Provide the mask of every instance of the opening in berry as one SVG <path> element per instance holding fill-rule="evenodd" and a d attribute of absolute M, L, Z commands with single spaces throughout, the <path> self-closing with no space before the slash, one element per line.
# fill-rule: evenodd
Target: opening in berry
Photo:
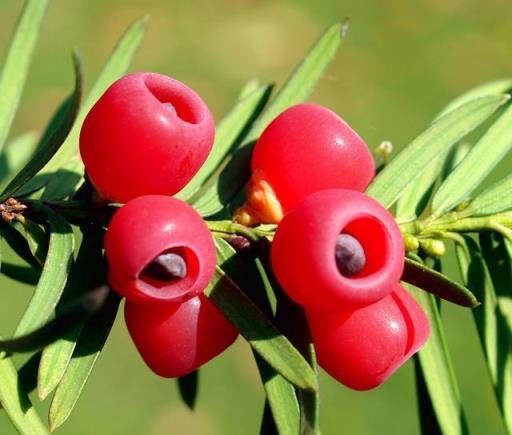
<path fill-rule="evenodd" d="M 337 241 L 341 235 L 347 235 L 354 239 L 347 243 L 348 237 L 341 245 L 347 245 L 349 252 L 354 251 L 355 257 L 354 262 L 361 256 L 357 252 L 359 246 L 364 256 L 364 260 L 361 266 L 353 268 L 358 271 L 352 274 L 346 274 L 340 269 L 342 275 L 354 278 L 360 278 L 365 277 L 377 272 L 383 268 L 386 262 L 386 257 L 389 252 L 389 237 L 387 232 L 383 226 L 382 222 L 369 215 L 364 217 L 356 218 L 344 227 Z M 355 266 L 361 263 L 359 259 Z M 337 260 L 338 270 L 340 268 Z M 338 248 L 338 242 L 335 247 Z"/>
<path fill-rule="evenodd" d="M 163 104 L 164 108 L 174 114 L 177 114 L 176 109 L 172 103 L 166 102 L 164 103 Z"/>
<path fill-rule="evenodd" d="M 142 288 L 145 293 L 166 299 L 179 298 L 187 295 L 197 279 L 199 272 L 199 260 L 193 251 L 186 247 L 174 247 L 159 254 L 150 262 L 146 265 L 138 277 L 138 285 Z"/>
<path fill-rule="evenodd" d="M 344 276 L 349 277 L 358 273 L 364 268 L 366 262 L 366 258 L 364 250 L 360 242 L 352 235 L 346 233 L 342 233 L 336 238 L 335 253 L 336 264 L 339 271 Z"/>
<path fill-rule="evenodd" d="M 173 252 L 167 252 L 158 256 L 144 269 L 143 274 L 148 275 L 155 279 L 163 281 L 175 279 L 180 279 L 186 276 L 187 272 L 187 265 L 184 258 L 180 254 Z"/>
<path fill-rule="evenodd" d="M 203 114 L 201 110 L 202 105 L 199 99 L 195 96 L 184 90 L 179 84 L 174 85 L 149 75 L 144 78 L 144 83 L 151 94 L 169 111 L 173 112 L 183 121 L 192 124 L 198 124 L 202 122 L 203 118 Z"/>

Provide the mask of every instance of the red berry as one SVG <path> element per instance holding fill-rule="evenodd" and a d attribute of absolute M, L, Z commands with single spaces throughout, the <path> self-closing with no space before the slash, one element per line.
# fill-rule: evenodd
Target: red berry
<path fill-rule="evenodd" d="M 362 193 L 348 190 L 332 189 L 312 194 L 286 215 L 278 227 L 272 243 L 271 258 L 272 266 L 278 280 L 290 297 L 298 303 L 311 308 L 338 309 L 340 305 L 346 308 L 355 308 L 371 304 L 389 294 L 394 284 L 399 281 L 403 269 L 404 257 L 404 248 L 400 231 L 391 214 L 376 201 Z M 346 252 L 342 255 L 338 255 L 341 247 Z M 365 254 L 361 258 L 360 247 Z M 340 234 L 352 236 L 341 238 Z"/>
<path fill-rule="evenodd" d="M 365 390 L 374 388 L 384 382 L 426 342 L 429 334 L 429 322 L 422 309 L 403 287 L 397 284 L 391 294 L 376 303 L 354 311 L 342 310 L 338 313 L 319 311 L 308 311 L 307 315 L 319 364 L 326 371 L 334 378 L 348 387 L 358 390 Z"/>
<path fill-rule="evenodd" d="M 149 305 L 126 301 L 125 308 L 125 319 L 128 330 L 139 352 L 146 363 L 156 374 L 165 377 L 175 377 L 182 376 L 193 371 L 222 352 L 234 342 L 238 334 L 236 330 L 221 313 L 203 294 L 181 304 Z"/>
<path fill-rule="evenodd" d="M 153 194 L 173 195 L 183 188 L 199 169 L 206 159 L 213 145 L 215 131 L 214 122 L 207 106 L 195 92 L 182 83 L 169 77 L 153 73 L 133 73 L 120 79 L 111 85 L 90 111 L 83 124 L 80 136 L 80 151 L 88 176 L 100 195 L 113 201 L 124 202 L 139 196 Z"/>
<path fill-rule="evenodd" d="M 175 198 L 157 195 L 150 195 L 137 198 L 129 202 L 117 211 L 111 221 L 105 237 L 105 250 L 109 265 L 109 280 L 112 287 L 128 299 L 136 301 L 151 301 L 178 302 L 198 295 L 206 288 L 214 273 L 216 261 L 216 254 L 214 242 L 206 225 L 197 212 L 188 204 Z"/>
<path fill-rule="evenodd" d="M 265 129 L 255 146 L 252 158 L 253 177 L 248 189 L 247 204 L 235 217 L 242 223 L 250 225 L 259 221 L 266 223 L 278 223 L 282 216 L 310 194 L 326 189 L 339 188 L 362 191 L 367 187 L 375 174 L 375 164 L 367 145 L 350 126 L 333 111 L 315 104 L 298 104 L 284 111 Z M 274 195 L 280 207 L 273 204 L 272 195 Z"/>

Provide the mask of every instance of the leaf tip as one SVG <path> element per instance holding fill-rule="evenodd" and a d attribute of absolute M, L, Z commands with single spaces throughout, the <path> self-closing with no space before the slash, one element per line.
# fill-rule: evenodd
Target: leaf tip
<path fill-rule="evenodd" d="M 346 38 L 349 30 L 351 19 L 351 18 L 347 16 L 348 17 L 343 18 L 341 22 L 340 23 L 340 37 L 342 40 Z"/>

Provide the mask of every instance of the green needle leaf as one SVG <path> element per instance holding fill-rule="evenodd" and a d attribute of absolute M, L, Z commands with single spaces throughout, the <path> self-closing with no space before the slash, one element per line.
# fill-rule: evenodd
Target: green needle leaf
<path fill-rule="evenodd" d="M 35 133 L 26 133 L 16 138 L 0 151 L 0 191 L 4 190 L 4 183 L 6 179 L 19 171 L 23 165 L 25 165 L 36 148 L 37 140 Z"/>
<path fill-rule="evenodd" d="M 82 243 L 78 252 L 76 260 L 71 270 L 66 290 L 57 309 L 57 315 L 65 314 L 69 305 L 74 305 L 78 302 L 89 297 L 91 289 L 101 288 L 106 281 L 106 271 L 102 252 L 104 231 L 92 225 L 82 228 Z M 39 369 L 37 386 L 39 398 L 43 400 L 56 388 L 63 377 L 71 360 L 77 341 L 83 328 L 89 317 L 88 315 L 82 315 L 68 330 L 65 335 L 44 349 Z"/>
<path fill-rule="evenodd" d="M 46 0 L 27 0 L 20 16 L 12 39 L 7 54 L 0 76 L 0 150 L 2 149 L 9 132 L 12 123 L 19 104 L 24 84 L 28 74 L 29 66 L 33 51 L 38 37 L 41 24 L 44 16 L 48 1 Z"/>
<path fill-rule="evenodd" d="M 143 17 L 132 24 L 121 37 L 96 81 L 79 113 L 77 121 L 62 147 L 52 160 L 43 168 L 43 173 L 58 171 L 50 180 L 42 199 L 49 200 L 56 200 L 65 198 L 73 192 L 80 179 L 76 174 L 82 175 L 83 167 L 78 150 L 79 133 L 83 122 L 87 114 L 99 98 L 112 83 L 126 72 L 141 42 L 145 32 L 147 18 Z"/>
<path fill-rule="evenodd" d="M 452 280 L 443 274 L 422 264 L 405 257 L 404 271 L 401 280 L 420 288 L 441 298 L 458 305 L 472 308 L 476 307 L 480 304 L 474 295 L 467 288 Z"/>
<path fill-rule="evenodd" d="M 490 95 L 495 95 L 497 96 L 509 93 L 512 88 L 512 78 L 506 78 L 482 84 L 471 89 L 450 102 L 439 114 L 436 119 L 440 118 L 452 111 L 477 98 Z"/>
<path fill-rule="evenodd" d="M 192 410 L 195 408 L 195 404 L 197 399 L 199 383 L 199 370 L 196 370 L 186 375 L 179 377 L 177 380 L 179 392 L 182 399 L 185 404 Z"/>
<path fill-rule="evenodd" d="M 413 294 L 424 310 L 429 319 L 431 330 L 429 339 L 418 355 L 422 373 L 431 402 L 440 427 L 444 435 L 463 435 L 468 434 L 468 430 L 465 416 L 463 410 L 459 391 L 450 356 L 448 350 L 438 307 L 435 297 L 412 286 L 406 285 L 407 289 Z"/>
<path fill-rule="evenodd" d="M 258 87 L 247 95 L 247 86 L 243 88 L 242 94 L 234 108 L 227 114 L 217 127 L 215 141 L 211 152 L 205 163 L 183 190 L 178 193 L 177 197 L 184 200 L 192 199 L 192 203 L 197 202 L 201 198 L 203 203 L 207 203 L 216 199 L 220 203 L 219 199 L 214 197 L 219 195 L 216 182 L 210 182 L 207 186 L 203 187 L 204 192 L 198 192 L 203 185 L 214 176 L 219 167 L 224 167 L 232 154 L 236 152 L 237 147 L 240 142 L 238 138 L 244 134 L 254 121 L 258 117 L 269 98 L 271 90 L 271 85 L 264 85 Z"/>
<path fill-rule="evenodd" d="M 1 202 L 18 191 L 23 186 L 47 164 L 64 142 L 72 128 L 78 113 L 82 92 L 82 77 L 81 62 L 76 52 L 73 52 L 73 58 L 75 77 L 75 87 L 71 96 L 66 100 L 64 114 L 55 128 L 50 135 L 46 136 L 45 140 L 38 148 L 32 159 L 28 162 L 8 184 L 3 191 L 0 197 Z"/>
<path fill-rule="evenodd" d="M 215 275 L 205 293 L 212 301 L 226 316 L 230 320 L 258 354 L 272 367 L 284 377 L 299 388 L 316 391 L 318 387 L 314 371 L 298 351 L 290 342 L 273 324 L 263 313 L 240 289 L 225 273 L 221 268 L 217 267 Z"/>
<path fill-rule="evenodd" d="M 374 180 L 368 188 L 367 193 L 379 201 L 387 208 L 391 207 L 404 191 L 407 186 L 423 173 L 430 163 L 441 157 L 461 139 L 492 115 L 497 109 L 508 101 L 509 95 L 493 95 L 474 99 L 468 102 L 444 116 L 433 122 L 431 126 L 410 143 L 401 153 L 390 162 Z"/>
<path fill-rule="evenodd" d="M 473 311 L 474 318 L 498 403 L 507 432 L 512 434 L 512 337 L 511 330 L 503 311 L 504 306 L 498 300 L 488 267 L 496 267 L 491 255 L 487 263 L 483 260 L 482 254 L 476 242 L 468 236 L 463 236 L 465 241 L 465 247 L 457 246 L 457 257 L 464 282 L 472 289 L 482 302 L 482 306 Z M 511 280 L 509 276 L 509 286 Z"/>
<path fill-rule="evenodd" d="M 50 236 L 48 252 L 46 258 L 41 277 L 32 297 L 15 332 L 15 336 L 23 335 L 45 324 L 52 316 L 66 284 L 70 267 L 73 259 L 74 239 L 73 231 L 67 221 L 47 207 L 41 207 L 41 211 L 47 216 L 50 228 Z"/>
<path fill-rule="evenodd" d="M 468 216 L 486 216 L 512 210 L 512 173 L 510 175 L 495 183 L 490 187 L 482 192 L 474 199 L 470 203 L 462 212 L 463 215 Z"/>
<path fill-rule="evenodd" d="M 48 246 L 48 236 L 44 230 L 37 224 L 29 219 L 25 218 L 22 224 L 20 223 L 15 223 L 14 226 L 21 227 L 23 232 L 32 256 L 36 259 L 39 264 L 43 265 L 47 254 Z"/>
<path fill-rule="evenodd" d="M 247 136 L 245 140 L 246 145 L 257 139 L 272 120 L 283 111 L 289 107 L 305 100 L 312 92 L 328 67 L 333 60 L 341 43 L 345 39 L 350 21 L 346 19 L 342 22 L 331 26 L 319 39 L 278 92 L 259 120 L 255 124 Z"/>
<path fill-rule="evenodd" d="M 4 261 L 1 265 L 1 272 L 6 276 L 14 280 L 27 284 L 35 286 L 38 282 L 41 274 L 40 270 L 30 267 L 22 266 L 14 264 L 8 263 Z"/>
<path fill-rule="evenodd" d="M 48 434 L 47 430 L 34 409 L 28 395 L 29 391 L 20 388 L 20 383 L 19 376 L 10 358 L 6 358 L 4 354 L 0 353 L 0 402 L 11 421 L 20 434 L 35 435 Z"/>
<path fill-rule="evenodd" d="M 110 292 L 104 306 L 99 312 L 90 319 L 84 327 L 74 350 L 73 356 L 67 368 L 66 372 L 58 386 L 50 406 L 49 419 L 50 430 L 53 431 L 64 423 L 71 413 L 82 391 L 107 339 L 116 316 L 120 301 L 119 296 L 114 292 Z"/>
<path fill-rule="evenodd" d="M 296 435 L 299 431 L 299 407 L 295 390 L 292 384 L 282 376 L 260 356 L 255 352 L 255 358 L 265 391 L 266 397 L 266 404 L 269 414 L 265 418 L 272 421 L 272 425 L 276 427 L 280 435 Z M 232 247 L 224 239 L 216 238 L 216 243 L 219 260 L 227 273 L 235 279 L 238 285 L 252 285 L 264 312 L 271 316 L 272 309 L 267 296 L 260 288 L 255 288 L 259 285 L 269 285 L 268 278 L 258 259 L 257 269 L 250 266 L 240 258 Z M 249 267 L 251 271 L 260 275 L 259 279 L 248 276 L 247 271 Z M 267 420 L 266 424 L 270 424 Z"/>
<path fill-rule="evenodd" d="M 24 353 L 37 351 L 48 345 L 64 335 L 100 308 L 104 301 L 106 293 L 103 287 L 65 307 L 58 316 L 39 328 L 26 334 L 8 340 L 0 339 L 0 350 L 9 353 Z"/>
<path fill-rule="evenodd" d="M 432 208 L 432 214 L 437 217 L 451 210 L 459 204 L 468 199 L 471 194 L 480 184 L 483 180 L 502 159 L 512 146 L 512 106 L 509 106 L 506 110 L 481 138 L 470 151 L 463 161 L 456 167 L 441 186 L 433 199 Z"/>
<path fill-rule="evenodd" d="M 237 153 L 221 174 L 221 178 L 227 181 L 222 188 L 223 205 L 231 203 L 235 195 L 244 193 L 241 186 L 247 182 L 250 175 L 250 163 L 252 148 L 257 139 L 274 118 L 287 108 L 303 101 L 308 97 L 333 59 L 341 43 L 344 39 L 348 28 L 348 19 L 344 22 L 331 26 L 319 39 L 278 92 L 260 118 L 255 122 L 250 130 L 242 140 Z M 210 216 L 220 210 L 218 206 L 209 207 L 209 203 L 196 204 L 204 216 Z"/>

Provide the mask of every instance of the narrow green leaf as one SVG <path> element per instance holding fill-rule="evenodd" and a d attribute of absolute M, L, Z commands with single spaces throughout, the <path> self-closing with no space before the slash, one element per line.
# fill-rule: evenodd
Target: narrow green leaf
<path fill-rule="evenodd" d="M 37 269 L 41 269 L 41 264 L 36 260 L 32 254 L 27 241 L 24 236 L 17 228 L 20 226 L 10 225 L 8 226 L 0 226 L 0 231 L 5 241 L 16 255 L 30 265 Z"/>
<path fill-rule="evenodd" d="M 440 427 L 444 435 L 459 435 L 468 433 L 467 423 L 463 410 L 459 391 L 450 356 L 447 348 L 446 341 L 438 307 L 435 297 L 412 286 L 406 285 L 407 289 L 412 293 L 420 304 L 429 318 L 431 330 L 429 339 L 418 355 L 422 373 L 431 402 Z"/>
<path fill-rule="evenodd" d="M 497 109 L 508 101 L 509 95 L 502 95 L 496 96 L 492 95 L 475 99 L 468 102 L 432 123 L 430 127 L 417 137 L 384 168 L 369 186 L 367 193 L 388 208 L 398 199 L 408 185 L 414 181 L 417 177 L 421 176 L 430 163 L 441 157 L 461 139 L 492 115 Z"/>
<path fill-rule="evenodd" d="M 436 119 L 438 119 L 444 116 L 450 112 L 462 106 L 468 102 L 477 98 L 490 95 L 495 95 L 497 96 L 505 94 L 512 90 L 512 78 L 506 78 L 482 84 L 471 89 L 450 102 L 439 114 Z"/>
<path fill-rule="evenodd" d="M 270 406 L 268 399 L 266 399 L 264 405 L 263 413 L 261 421 L 259 435 L 280 435 L 277 428 Z"/>
<path fill-rule="evenodd" d="M 470 150 L 470 145 L 467 143 L 460 143 L 445 153 L 441 153 L 440 157 L 429 164 L 421 177 L 416 178 L 413 182 L 408 185 L 397 203 L 396 210 L 397 221 L 401 223 L 412 221 L 428 210 L 427 206 L 429 204 L 438 181 L 442 182 L 448 175 L 462 160 Z"/>
<path fill-rule="evenodd" d="M 46 0 L 27 0 L 20 16 L 12 39 L 7 54 L 0 76 L 0 94 L 2 97 L 0 101 L 0 149 L 2 149 L 9 132 L 12 123 L 17 110 L 26 78 L 28 73 L 31 57 L 38 37 L 41 24 L 44 16 L 48 1 Z"/>
<path fill-rule="evenodd" d="M 224 165 L 223 161 L 230 155 L 234 153 L 239 143 L 238 138 L 243 135 L 258 116 L 268 100 L 271 90 L 271 85 L 262 85 L 247 95 L 247 87 L 244 87 L 243 92 L 244 96 L 239 98 L 238 102 L 234 107 L 223 119 L 217 127 L 215 141 L 211 152 L 205 163 L 183 190 L 178 193 L 177 197 L 183 200 L 187 200 L 195 197 L 192 203 L 197 202 L 198 199 L 206 194 L 207 192 L 197 195 L 198 190 L 212 177 L 219 166 Z M 211 194 L 216 192 L 213 185 Z"/>
<path fill-rule="evenodd" d="M 48 251 L 40 280 L 28 305 L 15 331 L 15 336 L 23 335 L 45 324 L 52 315 L 66 284 L 73 257 L 74 239 L 73 232 L 71 226 L 60 216 L 47 207 L 42 207 L 41 211 L 45 213 L 49 221 L 50 233 L 50 238 Z"/>
<path fill-rule="evenodd" d="M 31 267 L 22 266 L 14 264 L 9 263 L 4 261 L 1 265 L 1 272 L 6 276 L 14 280 L 27 284 L 35 286 L 38 282 L 40 278 L 41 271 L 35 268 Z"/>
<path fill-rule="evenodd" d="M 469 204 L 462 212 L 465 216 L 484 216 L 512 210 L 512 195 L 509 193 L 512 192 L 512 173 L 510 175 L 500 180 L 481 193 L 473 200 Z"/>
<path fill-rule="evenodd" d="M 346 36 L 349 24 L 348 20 L 344 20 L 343 22 L 333 25 L 322 35 L 278 92 L 259 120 L 255 124 L 244 141 L 246 145 L 256 140 L 272 120 L 283 111 L 289 107 L 305 100 L 312 92 L 335 56 L 339 47 Z"/>
<path fill-rule="evenodd" d="M 471 150 L 463 161 L 458 165 L 441 186 L 433 199 L 433 216 L 439 216 L 451 210 L 458 205 L 469 198 L 472 193 L 480 184 L 483 180 L 502 159 L 512 146 L 512 106 L 509 105 L 507 109 L 498 119 L 486 132 Z"/>
<path fill-rule="evenodd" d="M 316 391 L 317 387 L 315 374 L 311 367 L 289 341 L 258 308 L 218 266 L 215 275 L 205 293 L 212 301 L 226 316 L 230 320 L 258 354 L 272 367 L 280 374 L 299 388 Z"/>
<path fill-rule="evenodd" d="M 465 287 L 447 277 L 443 274 L 422 264 L 405 257 L 404 271 L 401 280 L 406 282 L 448 301 L 461 306 L 474 308 L 481 304 L 472 292 Z"/>
<path fill-rule="evenodd" d="M 405 188 L 397 204 L 396 211 L 396 218 L 399 223 L 403 223 L 412 221 L 419 217 L 426 207 L 432 194 L 434 187 L 445 162 L 448 153 L 444 152 L 439 158 L 429 163 L 422 177 L 417 178 Z"/>
<path fill-rule="evenodd" d="M 17 174 L 9 183 L 5 188 L 1 196 L 0 201 L 5 199 L 15 193 L 23 186 L 47 164 L 64 142 L 71 130 L 73 126 L 79 110 L 82 92 L 82 71 L 80 58 L 75 51 L 73 54 L 73 60 L 75 76 L 75 87 L 73 92 L 67 100 L 66 105 L 65 116 L 61 117 L 60 123 L 51 134 L 47 136 L 45 142 L 39 146 L 33 157 Z"/>
<path fill-rule="evenodd" d="M 510 291 L 512 288 L 512 254 L 509 250 L 507 245 L 511 244 L 499 234 L 491 232 L 482 232 L 479 238 L 482 253 L 490 275 L 500 311 L 504 316 L 508 325 L 508 329 L 512 331 L 512 292 Z"/>
<path fill-rule="evenodd" d="M 414 355 L 413 360 L 416 385 L 416 392 L 418 408 L 418 416 L 420 421 L 421 435 L 442 435 L 442 431 L 437 420 L 431 399 L 430 398 L 418 357 L 418 355 Z"/>
<path fill-rule="evenodd" d="M 28 392 L 20 388 L 19 377 L 17 372 L 12 363 L 11 359 L 0 353 L 0 403 L 5 410 L 9 418 L 19 433 L 33 435 L 48 434 L 47 430 L 34 409 L 28 396 Z"/>
<path fill-rule="evenodd" d="M 29 219 L 25 218 L 22 224 L 20 223 L 15 223 L 13 226 L 20 227 L 23 232 L 32 256 L 36 259 L 39 264 L 43 265 L 47 254 L 48 246 L 48 236 L 44 230 L 37 224 Z"/>
<path fill-rule="evenodd" d="M 9 180 L 7 179 L 19 171 L 23 165 L 25 165 L 34 151 L 37 143 L 36 135 L 33 133 L 26 133 L 16 138 L 0 151 L 0 191 L 3 191 L 5 182 Z"/>
<path fill-rule="evenodd" d="M 464 236 L 465 247 L 457 246 L 457 257 L 463 280 L 475 293 L 482 302 L 482 306 L 472 311 L 492 382 L 501 414 L 508 433 L 512 433 L 512 334 L 506 319 L 499 304 L 489 271 L 476 242 L 468 236 Z"/>
<path fill-rule="evenodd" d="M 296 435 L 299 431 L 299 409 L 295 390 L 292 384 L 282 376 L 259 355 L 253 351 L 267 399 L 267 404 L 270 414 L 265 417 L 265 425 L 275 427 L 280 435 Z M 230 245 L 222 239 L 217 238 L 216 242 L 219 261 L 229 275 L 233 277 L 238 285 L 250 286 L 265 314 L 272 315 L 272 308 L 265 293 L 257 286 L 268 285 L 268 280 L 263 269 L 259 266 L 257 271 L 246 262 L 242 263 L 241 259 Z M 261 275 L 253 277 L 254 273 Z"/>
<path fill-rule="evenodd" d="M 76 345 L 72 358 L 63 377 L 56 390 L 50 406 L 49 419 L 50 430 L 53 431 L 64 423 L 68 418 L 77 402 L 82 391 L 107 339 L 116 316 L 120 301 L 119 296 L 114 292 L 110 292 L 106 302 L 100 311 L 87 322 L 82 331 L 79 339 Z"/>
<path fill-rule="evenodd" d="M 11 353 L 28 353 L 41 350 L 44 347 L 65 335 L 78 324 L 82 323 L 83 320 L 89 318 L 91 314 L 99 309 L 102 305 L 107 293 L 103 288 L 101 288 L 91 294 L 65 307 L 56 317 L 37 329 L 11 339 L 0 339 L 0 351 Z"/>
<path fill-rule="evenodd" d="M 36 386 L 37 382 L 37 372 L 41 354 L 39 353 L 34 353 L 18 370 L 18 385 L 21 390 L 28 394 L 34 390 Z M 4 408 L 0 402 L 0 409 Z"/>
<path fill-rule="evenodd" d="M 102 71 L 96 81 L 79 113 L 77 121 L 62 147 L 52 160 L 43 169 L 44 173 L 58 171 L 50 180 L 42 199 L 51 200 L 57 200 L 69 196 L 75 189 L 80 179 L 75 174 L 83 174 L 83 167 L 78 150 L 78 142 L 81 126 L 87 114 L 99 98 L 111 84 L 126 72 L 143 38 L 148 18 L 143 17 L 129 26 L 116 45 Z"/>
<path fill-rule="evenodd" d="M 180 377 L 177 380 L 178 387 L 180 395 L 184 403 L 192 410 L 195 408 L 195 404 L 197 399 L 199 383 L 199 370 L 196 370 L 188 374 Z"/>
<path fill-rule="evenodd" d="M 255 122 L 250 130 L 242 140 L 237 152 L 219 177 L 219 180 L 226 180 L 225 184 L 216 187 L 222 196 L 224 205 L 230 203 L 235 196 L 243 191 L 242 187 L 248 180 L 250 173 L 250 160 L 253 146 L 255 141 L 275 117 L 289 107 L 305 100 L 311 93 L 335 55 L 347 32 L 348 26 L 348 20 L 331 26 L 320 38 L 274 97 L 260 118 Z M 204 203 L 195 205 L 204 216 L 210 216 L 221 210 L 218 206 Z"/>
<path fill-rule="evenodd" d="M 94 225 L 82 227 L 82 242 L 75 261 L 70 272 L 68 283 L 57 310 L 57 315 L 62 315 L 67 311 L 67 307 L 76 303 L 89 296 L 91 289 L 100 288 L 106 281 L 106 269 L 102 252 L 104 231 Z M 65 373 L 73 354 L 78 339 L 83 328 L 89 317 L 88 315 L 83 315 L 69 328 L 65 335 L 44 349 L 41 359 L 38 376 L 38 396 L 43 401 L 58 385 Z"/>

